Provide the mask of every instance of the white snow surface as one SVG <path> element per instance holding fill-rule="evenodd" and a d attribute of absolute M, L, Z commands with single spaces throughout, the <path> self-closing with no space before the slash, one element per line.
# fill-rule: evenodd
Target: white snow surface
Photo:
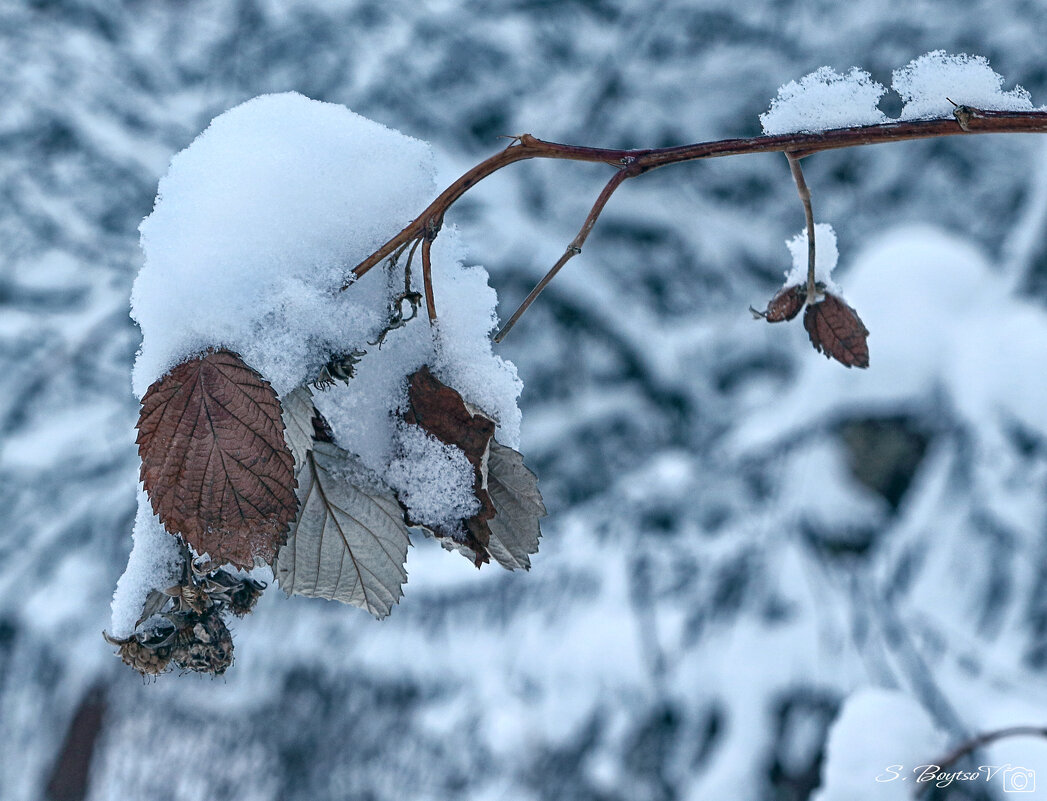
<path fill-rule="evenodd" d="M 256 97 L 220 115 L 184 150 L 173 158 L 168 172 L 161 180 L 154 210 L 140 226 L 145 262 L 132 291 L 132 314 L 142 329 L 143 341 L 132 379 L 137 396 L 175 365 L 209 347 L 221 346 L 238 353 L 283 395 L 314 376 L 331 351 L 364 344 L 386 317 L 385 285 L 373 277 L 345 292 L 338 291 L 352 268 L 421 211 L 434 195 L 434 167 L 429 145 L 360 116 L 339 105 L 314 101 L 294 92 Z"/>
<path fill-rule="evenodd" d="M 904 120 L 927 118 L 951 117 L 954 107 L 950 100 L 957 104 L 987 110 L 1029 111 L 1033 109 L 1030 94 L 1020 86 L 1008 91 L 1003 90 L 1004 78 L 992 70 L 986 57 L 963 54 L 949 55 L 943 50 L 937 50 L 918 57 L 905 66 L 893 72 L 893 89 L 900 94 L 905 104 L 899 117 Z"/>
<path fill-rule="evenodd" d="M 127 638 L 133 633 L 149 592 L 154 589 L 161 590 L 179 583 L 181 575 L 181 558 L 177 539 L 165 529 L 153 512 L 146 492 L 140 488 L 138 494 L 138 506 L 133 535 L 133 545 L 126 569 L 118 581 L 113 597 L 111 624 L 108 634 L 120 638 Z"/>
<path fill-rule="evenodd" d="M 812 797 L 812 801 L 901 801 L 912 798 L 912 785 L 920 773 L 913 773 L 914 768 L 932 763 L 946 748 L 946 738 L 934 725 L 925 711 L 915 700 L 900 691 L 872 688 L 857 690 L 848 697 L 829 733 L 821 787 Z"/>
<path fill-rule="evenodd" d="M 872 79 L 869 73 L 854 66 L 845 74 L 841 74 L 826 65 L 796 81 L 792 81 L 780 87 L 768 111 L 759 117 L 765 134 L 776 135 L 797 132 L 817 132 L 837 128 L 877 124 L 890 121 L 878 107 L 880 99 L 887 91 L 885 87 Z"/>
<path fill-rule="evenodd" d="M 838 262 L 839 253 L 835 231 L 830 224 L 815 223 L 815 242 L 816 246 L 815 273 L 816 282 L 823 282 L 830 291 L 837 290 L 831 279 L 831 275 Z M 808 234 L 806 228 L 785 242 L 792 259 L 792 268 L 786 272 L 786 278 L 783 286 L 788 287 L 800 284 L 806 284 L 808 267 Z"/>
<path fill-rule="evenodd" d="M 405 425 L 400 435 L 401 452 L 386 471 L 386 478 L 390 486 L 398 492 L 400 500 L 407 506 L 412 519 L 425 521 L 433 525 L 456 528 L 461 519 L 471 517 L 479 508 L 479 502 L 473 491 L 474 473 L 472 465 L 460 448 L 449 446 L 435 439 L 417 426 Z"/>

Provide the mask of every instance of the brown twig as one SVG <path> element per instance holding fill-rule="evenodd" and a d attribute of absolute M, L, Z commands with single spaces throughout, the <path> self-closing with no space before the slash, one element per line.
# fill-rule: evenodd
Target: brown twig
<path fill-rule="evenodd" d="M 626 165 L 609 180 L 595 202 L 577 235 L 568 246 L 562 256 L 533 289 L 494 338 L 494 342 L 500 342 L 513 327 L 518 320 L 565 264 L 572 258 L 581 253 L 582 247 L 603 209 L 613 193 L 630 176 L 630 165 Z"/>
<path fill-rule="evenodd" d="M 432 284 L 431 269 L 431 247 L 435 237 L 435 233 L 431 238 L 427 236 L 423 238 L 421 248 L 422 272 L 424 293 L 429 321 L 431 325 L 435 324 L 437 320 L 437 316 L 435 302 L 435 297 Z"/>
<path fill-rule="evenodd" d="M 930 763 L 938 767 L 938 772 L 944 772 L 964 758 L 975 751 L 1000 740 L 1015 737 L 1036 737 L 1047 739 L 1047 727 L 1028 725 L 1022 725 L 1004 728 L 980 734 L 965 741 L 939 759 Z M 915 790 L 915 798 L 931 785 L 925 784 Z"/>
<path fill-rule="evenodd" d="M 800 163 L 800 159 L 789 152 L 785 153 L 804 209 L 808 239 L 807 298 L 809 303 L 813 303 L 816 298 L 815 266 L 816 262 L 815 226 L 811 200 L 811 194 L 804 177 Z"/>
<path fill-rule="evenodd" d="M 623 181 L 664 166 L 710 158 L 756 153 L 785 152 L 791 161 L 822 151 L 883 143 L 982 133 L 1047 133 L 1047 112 L 1037 111 L 1025 112 L 989 111 L 965 108 L 963 118 L 894 122 L 875 125 L 835 129 L 818 133 L 801 133 L 730 139 L 665 148 L 634 150 L 618 150 L 577 146 L 544 141 L 526 133 L 514 138 L 509 146 L 469 170 L 440 194 L 424 211 L 381 247 L 353 268 L 351 275 L 342 286 L 343 291 L 374 267 L 412 241 L 435 236 L 441 227 L 447 210 L 475 184 L 497 171 L 516 162 L 536 158 L 602 163 L 618 167 L 619 171 L 603 190 L 613 189 Z M 435 320 L 435 304 L 430 280 L 426 277 L 426 301 L 431 320 Z M 423 271 L 426 270 L 428 247 L 423 240 Z M 569 247 L 563 263 L 573 256 Z M 508 325 L 498 335 L 499 340 L 507 333 Z M 812 228 L 808 246 L 814 248 Z M 550 273 L 554 274 L 564 265 L 559 263 Z M 517 311 L 512 322 L 523 312 Z"/>

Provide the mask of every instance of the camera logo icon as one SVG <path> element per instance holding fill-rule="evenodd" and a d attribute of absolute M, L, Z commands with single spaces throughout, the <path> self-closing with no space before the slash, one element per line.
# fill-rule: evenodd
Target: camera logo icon
<path fill-rule="evenodd" d="M 1035 771 L 1031 769 L 1020 767 L 1013 767 L 1003 772 L 1003 791 L 1006 793 L 1031 793 L 1036 791 L 1036 778 Z"/>

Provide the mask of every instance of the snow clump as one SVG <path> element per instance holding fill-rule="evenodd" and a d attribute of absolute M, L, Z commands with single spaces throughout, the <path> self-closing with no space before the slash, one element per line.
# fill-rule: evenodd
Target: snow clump
<path fill-rule="evenodd" d="M 178 541 L 165 530 L 161 522 L 153 513 L 147 494 L 143 489 L 139 489 L 137 514 L 134 526 L 133 545 L 126 569 L 118 581 L 113 597 L 111 623 L 108 634 L 123 639 L 131 637 L 151 589 L 162 590 L 180 583 L 183 564 Z"/>
<path fill-rule="evenodd" d="M 791 81 L 779 88 L 777 96 L 772 102 L 769 110 L 759 117 L 765 134 L 774 135 L 796 132 L 817 132 L 837 128 L 879 124 L 890 121 L 878 107 L 879 100 L 887 91 L 885 87 L 872 79 L 868 73 L 855 67 L 843 76 L 828 66 L 824 66 L 796 81 Z"/>
<path fill-rule="evenodd" d="M 900 116 L 902 120 L 929 118 L 952 117 L 954 106 L 950 100 L 957 104 L 985 110 L 1031 111 L 1033 107 L 1030 94 L 1020 86 L 1008 91 L 1003 90 L 1004 78 L 994 71 L 985 57 L 962 54 L 948 55 L 943 49 L 923 54 L 904 67 L 893 72 L 893 88 L 902 98 L 905 103 Z"/>
<path fill-rule="evenodd" d="M 837 263 L 839 254 L 835 232 L 831 224 L 817 223 L 815 227 L 816 256 L 815 263 L 815 276 L 816 282 L 824 283 L 828 290 L 838 294 L 838 290 L 831 278 L 831 274 Z M 786 277 L 784 286 L 806 285 L 808 268 L 808 236 L 806 228 L 785 242 L 792 259 L 792 268 L 785 273 Z"/>
<path fill-rule="evenodd" d="M 280 397 L 313 380 L 332 356 L 364 350 L 351 381 L 314 394 L 314 403 L 330 424 L 337 444 L 355 456 L 361 468 L 395 489 L 422 522 L 455 522 L 474 509 L 472 469 L 463 452 L 398 421 L 407 404 L 407 377 L 423 366 L 497 423 L 496 437 L 504 446 L 519 447 L 520 412 L 516 402 L 522 387 L 514 366 L 492 353 L 490 333 L 497 326 L 496 297 L 484 268 L 464 266 L 465 251 L 454 228 L 447 226 L 432 246 L 432 276 L 440 324 L 430 326 L 423 306 L 418 317 L 386 332 L 405 286 L 404 255 L 395 269 L 381 264 L 343 290 L 353 267 L 401 230 L 435 197 L 434 158 L 428 145 L 334 104 L 315 101 L 294 92 L 257 97 L 222 114 L 173 160 L 159 187 L 155 208 L 140 228 L 145 261 L 132 291 L 132 314 L 144 334 L 131 381 L 138 397 L 173 367 L 212 348 L 229 348 L 267 379 Z M 145 501 L 135 525 L 135 550 L 114 602 L 113 634 L 129 634 L 149 587 L 167 586 L 174 537 L 165 533 Z M 413 264 L 412 291 L 420 292 L 421 264 Z M 157 551 L 155 558 L 139 557 L 139 543 Z"/>

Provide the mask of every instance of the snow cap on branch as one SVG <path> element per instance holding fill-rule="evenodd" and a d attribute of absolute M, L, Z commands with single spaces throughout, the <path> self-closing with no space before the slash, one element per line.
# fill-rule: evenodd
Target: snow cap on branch
<path fill-rule="evenodd" d="M 902 120 L 928 118 L 951 117 L 955 104 L 986 110 L 1032 111 L 1033 107 L 1029 93 L 1019 86 L 1009 91 L 1003 91 L 1004 78 L 991 69 L 988 61 L 984 56 L 950 55 L 941 49 L 923 55 L 893 73 L 893 88 L 902 98 L 905 103 L 900 116 Z"/>
<path fill-rule="evenodd" d="M 759 117 L 765 134 L 774 135 L 798 132 L 815 132 L 838 128 L 877 124 L 890 121 L 878 107 L 879 100 L 887 91 L 885 87 L 873 80 L 868 73 L 854 66 L 843 76 L 826 65 L 796 81 L 791 81 L 779 88 L 777 96 L 772 102 L 769 110 Z"/>
<path fill-rule="evenodd" d="M 407 223 L 431 198 L 435 189 L 433 158 L 428 145 L 356 114 L 339 105 L 314 101 L 294 92 L 256 97 L 220 115 L 184 150 L 175 156 L 160 183 L 155 208 L 140 227 L 145 262 L 132 291 L 132 314 L 142 328 L 143 342 L 133 373 L 134 391 L 140 398 L 151 383 L 180 362 L 210 347 L 226 347 L 263 375 L 281 395 L 314 376 L 333 350 L 347 351 L 373 337 L 388 313 L 383 281 L 368 281 L 348 292 L 338 292 L 351 268 Z"/>
<path fill-rule="evenodd" d="M 496 296 L 482 267 L 467 267 L 456 231 L 448 225 L 432 248 L 432 279 L 440 310 L 439 326 L 430 326 L 424 317 L 390 329 L 392 316 L 405 314 L 405 252 L 389 270 L 377 270 L 342 290 L 351 268 L 404 227 L 431 199 L 435 190 L 433 158 L 428 145 L 338 106 L 287 93 L 257 97 L 219 116 L 187 149 L 176 155 L 160 185 L 154 212 L 140 226 L 146 261 L 133 287 L 132 311 L 144 334 L 132 381 L 138 395 L 175 366 L 212 348 L 234 351 L 283 398 L 316 377 L 331 358 L 344 354 L 361 354 L 348 383 L 319 394 L 315 403 L 332 427 L 336 443 L 376 477 L 398 489 L 413 510 L 425 510 L 440 519 L 460 518 L 469 501 L 448 491 L 461 461 L 442 443 L 407 435 L 395 423 L 406 400 L 406 377 L 425 365 L 498 423 L 499 442 L 513 448 L 519 444 L 520 411 L 515 402 L 522 387 L 513 365 L 492 354 L 490 333 L 496 326 Z M 414 261 L 412 290 L 420 290 L 421 264 Z"/>

